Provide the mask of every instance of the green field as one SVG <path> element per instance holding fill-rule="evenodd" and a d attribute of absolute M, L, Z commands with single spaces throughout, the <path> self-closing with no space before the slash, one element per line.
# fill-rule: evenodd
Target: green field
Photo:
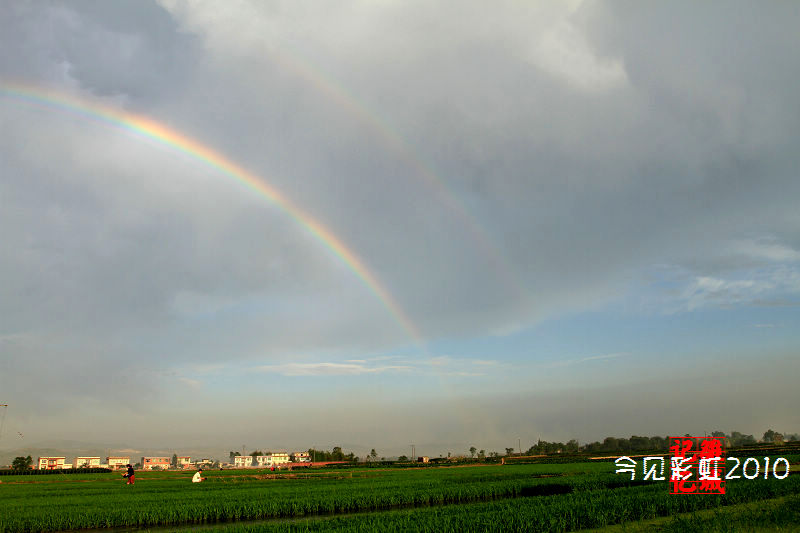
<path fill-rule="evenodd" d="M 791 475 L 782 480 L 764 479 L 728 481 L 726 496 L 670 496 L 666 482 L 632 482 L 627 475 L 615 475 L 613 462 L 585 463 L 503 465 L 429 468 L 372 468 L 326 469 L 277 473 L 265 471 L 208 471 L 208 480 L 200 485 L 189 482 L 193 472 L 138 472 L 135 486 L 126 486 L 119 473 L 7 476 L 0 478 L 0 531 L 53 531 L 124 527 L 128 530 L 191 530 L 202 529 L 225 531 L 373 531 L 571 531 L 673 516 L 676 523 L 708 525 L 714 517 L 687 515 L 708 509 L 733 510 L 752 501 L 774 506 L 770 520 L 800 529 L 796 515 L 790 512 L 800 493 L 800 475 Z M 754 514 L 732 513 L 727 525 L 742 521 L 741 531 L 751 530 Z"/>

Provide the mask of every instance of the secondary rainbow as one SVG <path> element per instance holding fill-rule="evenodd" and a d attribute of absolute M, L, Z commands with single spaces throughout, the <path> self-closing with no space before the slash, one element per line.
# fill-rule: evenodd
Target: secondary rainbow
<path fill-rule="evenodd" d="M 19 83 L 1 83 L 0 94 L 18 100 L 78 115 L 124 129 L 183 153 L 231 178 L 267 199 L 290 216 L 348 267 L 379 300 L 388 311 L 417 344 L 422 344 L 421 335 L 416 327 L 385 287 L 356 254 L 349 248 L 329 229 L 258 176 L 232 161 L 217 151 L 188 136 L 144 115 L 137 115 L 69 95 Z"/>
<path fill-rule="evenodd" d="M 462 229 L 471 235 L 476 246 L 494 267 L 499 280 L 507 286 L 510 294 L 514 294 L 525 301 L 529 301 L 531 296 L 527 287 L 522 281 L 519 272 L 504 256 L 484 229 L 475 218 L 448 188 L 441 177 L 415 153 L 408 141 L 377 112 L 371 109 L 350 90 L 346 89 L 344 85 L 318 65 L 303 57 L 297 52 L 284 47 L 263 50 L 274 62 L 297 76 L 329 98 L 332 102 L 373 131 L 386 148 L 400 158 L 459 222 Z"/>

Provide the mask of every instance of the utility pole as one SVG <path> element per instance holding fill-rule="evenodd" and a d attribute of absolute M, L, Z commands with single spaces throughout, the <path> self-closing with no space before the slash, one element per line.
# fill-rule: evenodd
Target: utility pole
<path fill-rule="evenodd" d="M 521 456 L 521 440 L 518 436 L 518 449 Z"/>
<path fill-rule="evenodd" d="M 412 462 L 416 462 L 415 444 L 411 444 L 411 460 Z"/>

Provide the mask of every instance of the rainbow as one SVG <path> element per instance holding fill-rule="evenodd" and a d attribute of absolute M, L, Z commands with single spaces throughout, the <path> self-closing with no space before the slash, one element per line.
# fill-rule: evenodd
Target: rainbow
<path fill-rule="evenodd" d="M 409 336 L 419 345 L 424 344 L 418 329 L 374 273 L 370 271 L 361 259 L 328 228 L 258 176 L 232 161 L 214 149 L 149 117 L 134 114 L 66 94 L 24 84 L 3 82 L 0 86 L 0 95 L 16 100 L 79 116 L 131 132 L 138 136 L 165 146 L 177 152 L 182 153 L 232 179 L 266 199 L 287 214 L 346 265 L 377 298 Z"/>
<path fill-rule="evenodd" d="M 322 93 L 327 98 L 371 130 L 388 151 L 400 159 L 451 214 L 460 223 L 460 227 L 470 234 L 475 245 L 494 267 L 499 280 L 505 284 L 510 294 L 515 294 L 524 301 L 529 301 L 531 297 L 528 288 L 523 282 L 519 273 L 499 250 L 485 230 L 447 187 L 443 179 L 427 164 L 418 157 L 408 143 L 386 120 L 360 100 L 333 77 L 325 72 L 320 66 L 302 57 L 295 51 L 283 48 L 265 50 L 269 57 L 276 63 Z"/>

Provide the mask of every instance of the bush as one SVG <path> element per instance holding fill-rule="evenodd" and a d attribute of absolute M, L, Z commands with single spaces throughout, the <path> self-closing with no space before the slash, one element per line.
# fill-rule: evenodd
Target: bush
<path fill-rule="evenodd" d="M 60 469 L 44 470 L 32 469 L 24 470 L 0 469 L 0 476 L 27 475 L 38 475 L 61 474 L 75 474 L 98 473 L 108 473 L 113 471 L 107 468 L 79 468 L 77 469 Z"/>

